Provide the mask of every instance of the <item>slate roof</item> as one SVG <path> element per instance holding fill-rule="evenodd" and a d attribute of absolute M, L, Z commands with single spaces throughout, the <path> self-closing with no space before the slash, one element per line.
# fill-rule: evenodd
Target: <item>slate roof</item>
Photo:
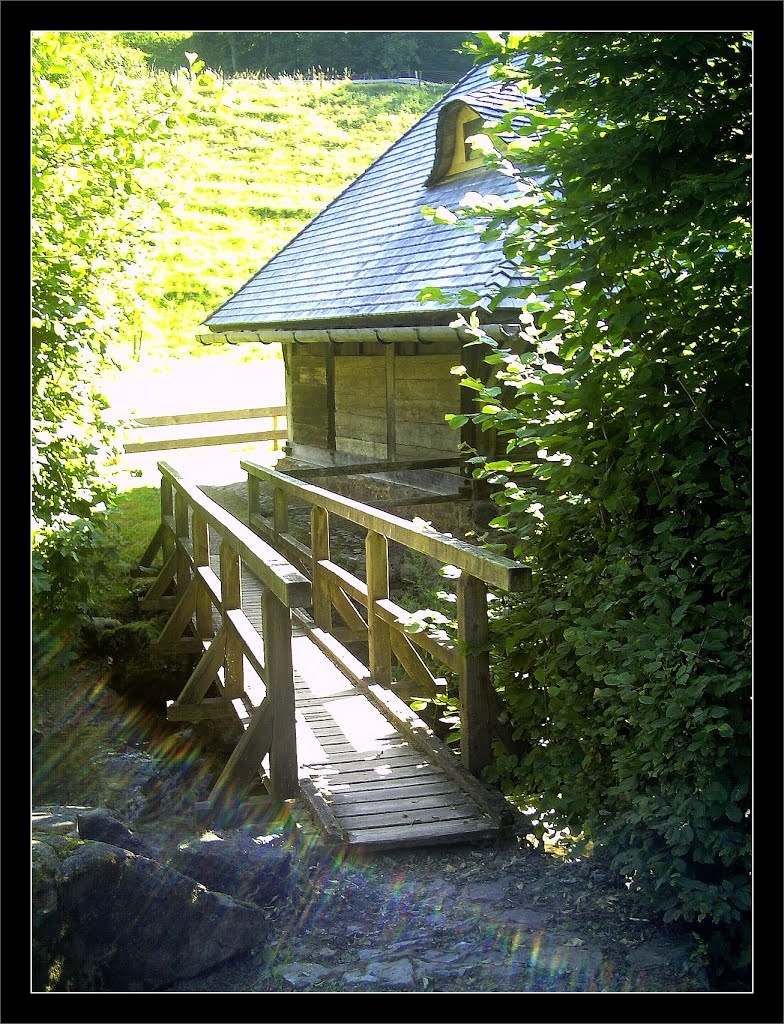
<path fill-rule="evenodd" d="M 477 234 L 427 222 L 421 212 L 423 206 L 454 208 L 470 190 L 507 195 L 518 188 L 510 177 L 482 166 L 427 186 L 426 182 L 434 166 L 438 122 L 442 108 L 460 98 L 486 119 L 501 116 L 510 106 L 522 103 L 519 93 L 489 78 L 487 65 L 472 70 L 417 123 L 278 252 L 247 283 L 204 322 L 213 330 L 254 329 L 265 327 L 313 328 L 450 323 L 455 312 L 436 302 L 420 303 L 416 296 L 425 285 L 451 292 L 465 288 L 480 292 L 493 281 L 508 279 L 514 271 L 501 252 L 500 242 L 482 242 Z M 508 322 L 509 314 L 499 308 L 489 319 Z"/>

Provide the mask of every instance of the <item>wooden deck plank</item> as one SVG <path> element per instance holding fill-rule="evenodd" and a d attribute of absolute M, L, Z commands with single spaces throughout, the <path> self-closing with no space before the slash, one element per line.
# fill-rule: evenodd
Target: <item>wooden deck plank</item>
<path fill-rule="evenodd" d="M 425 776 L 417 775 L 410 778 L 404 778 L 394 785 L 387 782 L 383 789 L 383 799 L 392 801 L 401 798 L 409 799 L 423 793 L 434 795 L 442 793 L 448 794 L 455 793 L 456 787 L 448 780 L 444 780 L 442 775 L 435 772 Z M 376 781 L 364 782 L 359 781 L 352 783 L 339 781 L 321 790 L 328 803 L 337 805 L 342 802 L 353 803 L 363 800 L 378 799 L 379 789 Z"/>
<path fill-rule="evenodd" d="M 382 797 L 361 802 L 357 802 L 351 797 L 327 800 L 333 812 L 340 815 L 340 819 L 350 826 L 354 818 L 363 818 L 374 824 L 382 818 L 393 821 L 408 820 L 445 820 L 455 817 L 469 817 L 475 815 L 476 807 L 465 795 L 451 793 L 390 799 L 384 791 Z"/>
<path fill-rule="evenodd" d="M 350 830 L 348 838 L 349 845 L 380 849 L 407 846 L 429 845 L 452 842 L 460 842 L 475 838 L 490 838 L 499 834 L 499 828 L 491 821 L 472 818 L 432 824 L 407 824 L 374 828 L 364 827 Z"/>
<path fill-rule="evenodd" d="M 442 777 L 436 775 L 422 780 L 411 780 L 410 784 L 397 786 L 384 785 L 383 794 L 380 798 L 378 789 L 369 784 L 363 790 L 361 782 L 352 786 L 338 787 L 324 794 L 328 802 L 336 806 L 342 804 L 358 806 L 364 802 L 372 803 L 382 799 L 385 806 L 401 801 L 417 802 L 421 800 L 461 800 L 465 795 L 448 781 L 443 781 Z"/>
<path fill-rule="evenodd" d="M 407 810 L 396 808 L 386 811 L 381 808 L 373 811 L 357 811 L 352 809 L 350 813 L 344 809 L 340 809 L 337 819 L 350 830 L 389 826 L 434 824 L 447 821 L 471 819 L 475 817 L 474 808 L 465 806 L 461 807 L 411 808 Z M 491 819 L 487 818 L 487 823 L 491 824 Z"/>

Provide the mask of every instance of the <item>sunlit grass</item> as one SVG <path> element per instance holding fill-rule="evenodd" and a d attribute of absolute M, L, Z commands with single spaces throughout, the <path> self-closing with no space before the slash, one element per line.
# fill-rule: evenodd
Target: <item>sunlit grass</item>
<path fill-rule="evenodd" d="M 199 87 L 192 92 L 192 115 L 172 143 L 180 161 L 178 173 L 169 175 L 165 229 L 156 236 L 152 274 L 145 283 L 148 311 L 141 332 L 142 351 L 181 353 L 206 318 L 242 285 L 439 99 L 447 87 L 416 87 L 394 84 L 366 85 L 337 81 L 319 83 L 310 79 L 237 79 Z"/>

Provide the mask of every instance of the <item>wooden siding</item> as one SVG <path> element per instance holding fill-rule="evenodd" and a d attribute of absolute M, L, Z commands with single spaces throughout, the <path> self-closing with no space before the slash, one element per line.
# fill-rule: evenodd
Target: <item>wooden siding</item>
<path fill-rule="evenodd" d="M 290 427 L 290 436 L 295 443 L 313 445 L 324 448 L 328 447 L 329 436 L 328 354 L 326 345 L 312 345 L 305 353 L 295 349 L 291 352 L 288 369 L 292 421 Z"/>
<path fill-rule="evenodd" d="M 446 425 L 445 415 L 461 412 L 462 389 L 451 369 L 464 359 L 458 343 L 431 345 L 394 343 L 388 344 L 292 346 L 287 349 L 288 390 L 291 413 L 290 437 L 300 457 L 304 446 L 320 449 L 333 456 L 337 454 L 367 459 L 421 459 L 457 456 L 462 434 Z"/>
<path fill-rule="evenodd" d="M 387 432 L 386 360 L 373 356 L 345 356 L 338 354 L 335 361 L 335 446 L 337 451 L 369 457 L 384 458 L 388 455 Z M 380 355 L 384 354 L 383 348 L 377 345 Z"/>
<path fill-rule="evenodd" d="M 460 362 L 460 352 L 444 354 L 400 356 L 395 359 L 395 411 L 396 455 L 400 458 L 432 458 L 444 455 L 455 455 L 459 452 L 460 431 L 450 428 L 445 421 L 445 414 L 460 412 L 461 390 L 458 377 L 450 373 L 451 368 Z"/>

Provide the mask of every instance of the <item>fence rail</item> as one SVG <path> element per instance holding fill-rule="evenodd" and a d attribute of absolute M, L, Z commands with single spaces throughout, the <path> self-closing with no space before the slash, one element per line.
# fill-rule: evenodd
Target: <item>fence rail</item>
<path fill-rule="evenodd" d="M 217 445 L 237 444 L 272 440 L 274 450 L 278 450 L 280 442 L 286 440 L 286 405 L 280 406 L 184 413 L 154 416 L 134 417 L 132 422 L 137 439 L 124 444 L 125 454 Z M 226 423 L 237 424 L 232 428 L 227 428 Z M 255 421 L 251 425 L 245 421 Z"/>
<path fill-rule="evenodd" d="M 434 677 L 417 650 L 418 646 L 458 675 L 461 712 L 461 754 L 464 766 L 475 775 L 491 761 L 493 732 L 509 747 L 512 738 L 500 723 L 501 704 L 491 681 L 488 648 L 489 631 L 487 605 L 488 586 L 504 592 L 520 592 L 530 585 L 530 569 L 520 563 L 420 525 L 296 479 L 251 461 L 240 461 L 248 479 L 249 524 L 257 534 L 310 574 L 312 581 L 312 637 L 334 653 L 331 637 L 368 640 L 370 675 L 376 684 L 392 686 L 392 658 L 396 658 L 423 696 L 435 696 L 440 681 Z M 390 540 L 459 570 L 456 585 L 458 643 L 449 643 L 424 632 L 406 633 L 407 612 L 390 599 L 388 545 Z M 366 529 L 364 580 L 342 568 L 330 558 L 330 513 Z M 310 544 L 304 544 L 289 532 L 289 498 L 311 505 Z M 262 483 L 272 490 L 273 512 L 272 520 L 260 512 L 260 488 Z M 345 623 L 341 628 L 333 622 L 334 613 Z"/>

